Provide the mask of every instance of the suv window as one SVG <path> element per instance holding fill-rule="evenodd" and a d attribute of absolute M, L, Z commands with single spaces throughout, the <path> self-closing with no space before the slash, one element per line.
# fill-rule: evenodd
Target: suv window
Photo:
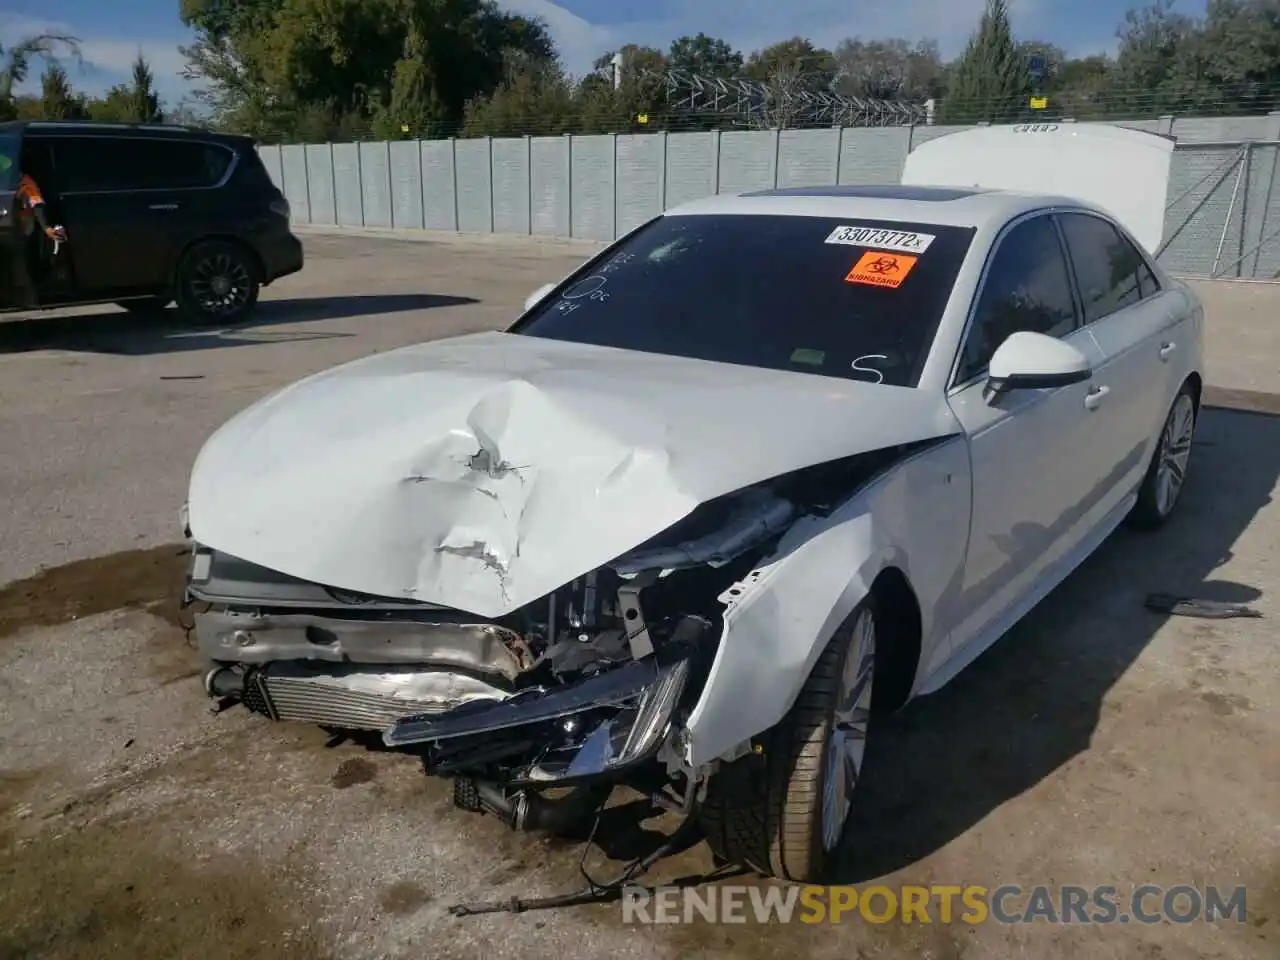
<path fill-rule="evenodd" d="M 1092 323 L 1158 292 L 1158 283 L 1138 250 L 1107 221 L 1091 215 L 1074 213 L 1059 215 L 1083 303 L 1086 323 Z"/>
<path fill-rule="evenodd" d="M 989 266 L 962 354 L 956 381 L 964 382 L 982 373 L 998 347 L 1014 332 L 1029 331 L 1061 338 L 1077 327 L 1076 311 L 1066 264 L 1058 234 L 1048 215 L 1036 217 L 1018 224 L 1001 241 Z"/>
<path fill-rule="evenodd" d="M 821 217 L 756 214 L 660 216 L 583 267 L 519 320 L 510 331 L 524 335 L 899 386 L 915 386 L 974 233 L 970 228 Z"/>
<path fill-rule="evenodd" d="M 0 190 L 10 191 L 16 188 L 20 172 L 20 150 L 21 142 L 19 136 L 12 134 L 0 134 Z"/>
<path fill-rule="evenodd" d="M 56 141 L 56 161 L 59 183 L 63 192 L 126 191 L 152 189 L 181 189 L 213 186 L 223 178 L 232 160 L 231 150 L 218 145 L 191 141 L 136 138 L 99 137 L 60 137 Z"/>

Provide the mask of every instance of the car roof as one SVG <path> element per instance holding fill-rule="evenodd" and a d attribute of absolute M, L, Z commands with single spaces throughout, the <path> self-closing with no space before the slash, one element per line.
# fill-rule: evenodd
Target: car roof
<path fill-rule="evenodd" d="M 20 135 L 27 132 L 58 136 L 85 135 L 108 135 L 128 138 L 188 140 L 193 139 L 237 145 L 253 144 L 252 138 L 237 135 L 217 133 L 190 126 L 171 124 L 121 123 L 102 121 L 46 120 L 23 120 L 0 123 L 0 134 Z"/>
<path fill-rule="evenodd" d="M 1078 200 L 1060 196 L 1013 191 L 883 184 L 785 188 L 706 197 L 669 210 L 668 215 L 756 214 L 761 215 L 862 219 L 976 228 L 998 226 L 1023 213 L 1047 207 L 1070 208 L 1095 210 L 1093 206 Z"/>

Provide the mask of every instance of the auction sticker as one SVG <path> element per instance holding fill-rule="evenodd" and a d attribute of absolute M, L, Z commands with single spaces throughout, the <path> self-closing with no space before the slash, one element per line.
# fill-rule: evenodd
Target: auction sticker
<path fill-rule="evenodd" d="M 905 231 L 897 231 L 874 227 L 854 225 L 840 225 L 826 239 L 825 243 L 870 247 L 913 254 L 923 254 L 935 239 L 935 235 Z"/>
<path fill-rule="evenodd" d="M 846 277 L 846 282 L 893 288 L 899 287 L 913 268 L 918 258 L 914 256 L 876 251 L 869 251 L 862 256 Z"/>

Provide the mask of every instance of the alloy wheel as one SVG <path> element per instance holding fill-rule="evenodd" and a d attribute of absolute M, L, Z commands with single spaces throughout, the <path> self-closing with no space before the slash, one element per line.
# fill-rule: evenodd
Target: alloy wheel
<path fill-rule="evenodd" d="M 241 259 L 224 251 L 204 257 L 197 262 L 192 270 L 189 285 L 192 298 L 203 313 L 215 316 L 235 314 L 247 304 L 251 295 L 252 281 L 248 268 Z"/>
<path fill-rule="evenodd" d="M 1194 404 L 1190 396 L 1183 392 L 1178 398 L 1170 412 L 1161 434 L 1155 490 L 1157 508 L 1161 516 L 1167 516 L 1173 509 L 1184 483 L 1192 444 L 1195 422 Z"/>
<path fill-rule="evenodd" d="M 870 715 L 876 640 L 875 622 L 870 610 L 862 609 L 854 624 L 842 668 L 830 732 L 825 751 L 822 808 L 822 840 L 824 851 L 831 852 L 838 845 L 851 809 L 853 796 L 863 764 Z"/>

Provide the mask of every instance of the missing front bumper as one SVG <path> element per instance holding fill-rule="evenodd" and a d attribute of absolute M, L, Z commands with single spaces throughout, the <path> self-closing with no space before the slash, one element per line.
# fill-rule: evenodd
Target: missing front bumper
<path fill-rule="evenodd" d="M 661 665 L 652 656 L 566 687 L 532 691 L 497 702 L 469 704 L 444 714 L 406 717 L 391 724 L 382 737 L 390 747 L 417 747 L 425 750 L 425 762 L 432 772 L 448 773 L 471 769 L 483 763 L 507 766 L 507 783 L 536 787 L 568 784 L 618 773 L 652 757 L 670 733 L 674 715 L 688 684 L 692 664 L 687 658 Z"/>
<path fill-rule="evenodd" d="M 204 685 L 211 696 L 230 696 L 242 702 L 249 709 L 274 720 L 300 722 L 351 730 L 380 731 L 404 716 L 443 714 L 476 701 L 503 700 L 510 693 L 475 677 L 460 673 L 403 666 L 352 664 L 346 666 L 282 661 L 262 667 L 219 667 L 209 672 Z"/>
<path fill-rule="evenodd" d="M 499 625 L 441 620 L 339 617 L 300 612 L 268 613 L 215 609 L 194 616 L 199 652 L 210 662 L 264 664 L 286 661 L 326 661 L 331 663 L 410 664 L 448 670 L 463 670 L 514 682 L 534 661 L 520 635 Z"/>

